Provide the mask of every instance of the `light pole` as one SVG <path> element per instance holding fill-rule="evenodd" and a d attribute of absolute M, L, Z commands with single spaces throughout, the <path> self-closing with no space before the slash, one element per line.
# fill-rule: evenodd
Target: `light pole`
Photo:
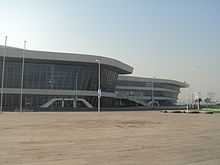
<path fill-rule="evenodd" d="M 191 97 L 191 91 L 189 87 L 188 90 L 188 96 L 186 109 L 188 113 L 189 112 L 191 107 L 190 105 L 192 105 L 192 103 L 190 103 Z"/>
<path fill-rule="evenodd" d="M 5 36 L 5 39 L 4 52 L 2 63 L 2 72 L 1 81 L 2 79 L 1 84 L 1 100 L 0 111 L 3 112 L 3 95 L 4 81 L 5 67 L 5 60 L 7 53 L 7 36 Z"/>
<path fill-rule="evenodd" d="M 101 101 L 100 103 L 101 99 L 101 71 L 100 64 L 101 66 L 100 62 L 101 61 L 97 59 L 96 62 L 98 62 L 98 112 L 100 112 L 100 108 L 101 104 L 100 106 Z"/>
<path fill-rule="evenodd" d="M 24 57 L 26 46 L 27 41 L 24 41 L 24 47 L 22 53 L 22 67 L 21 74 L 22 72 L 21 77 L 21 82 L 20 97 L 20 112 L 22 112 L 22 104 L 23 100 L 22 102 L 23 94 L 23 87 L 24 73 Z"/>
<path fill-rule="evenodd" d="M 73 100 L 75 100 L 73 105 L 75 109 L 77 106 L 77 98 L 78 100 L 77 95 L 78 81 L 78 72 L 76 72 L 75 77 L 75 99 Z"/>

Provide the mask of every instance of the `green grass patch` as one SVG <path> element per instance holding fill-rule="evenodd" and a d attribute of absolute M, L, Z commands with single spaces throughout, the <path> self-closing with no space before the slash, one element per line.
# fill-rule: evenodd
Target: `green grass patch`
<path fill-rule="evenodd" d="M 209 111 L 216 113 L 220 113 L 220 108 L 203 108 L 202 111 L 208 111 L 211 112 Z"/>

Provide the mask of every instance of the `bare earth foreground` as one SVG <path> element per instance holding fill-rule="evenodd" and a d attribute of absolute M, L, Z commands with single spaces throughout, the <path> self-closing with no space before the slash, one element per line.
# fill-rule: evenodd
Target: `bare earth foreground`
<path fill-rule="evenodd" d="M 148 165 L 155 165 L 159 164 L 164 165 L 220 165 L 220 114 L 209 115 L 205 114 L 165 114 L 158 112 L 83 112 L 63 113 L 0 113 L 0 165 L 82 165 L 86 164 L 91 165 Z"/>

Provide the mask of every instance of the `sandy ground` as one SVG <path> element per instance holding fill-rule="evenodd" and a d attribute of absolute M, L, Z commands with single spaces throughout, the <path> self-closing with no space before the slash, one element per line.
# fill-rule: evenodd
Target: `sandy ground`
<path fill-rule="evenodd" d="M 103 112 L 99 113 L 95 112 L 84 112 L 76 113 L 4 113 L 0 114 L 0 165 L 88 165 L 148 165 L 220 165 L 220 114 L 206 115 L 208 114 L 166 114 L 158 112 Z"/>

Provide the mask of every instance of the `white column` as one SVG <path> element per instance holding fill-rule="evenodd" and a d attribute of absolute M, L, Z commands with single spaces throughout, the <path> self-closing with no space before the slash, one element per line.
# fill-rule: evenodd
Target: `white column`
<path fill-rule="evenodd" d="M 65 105 L 64 104 L 64 97 L 62 100 L 62 104 L 61 105 L 63 109 Z"/>

